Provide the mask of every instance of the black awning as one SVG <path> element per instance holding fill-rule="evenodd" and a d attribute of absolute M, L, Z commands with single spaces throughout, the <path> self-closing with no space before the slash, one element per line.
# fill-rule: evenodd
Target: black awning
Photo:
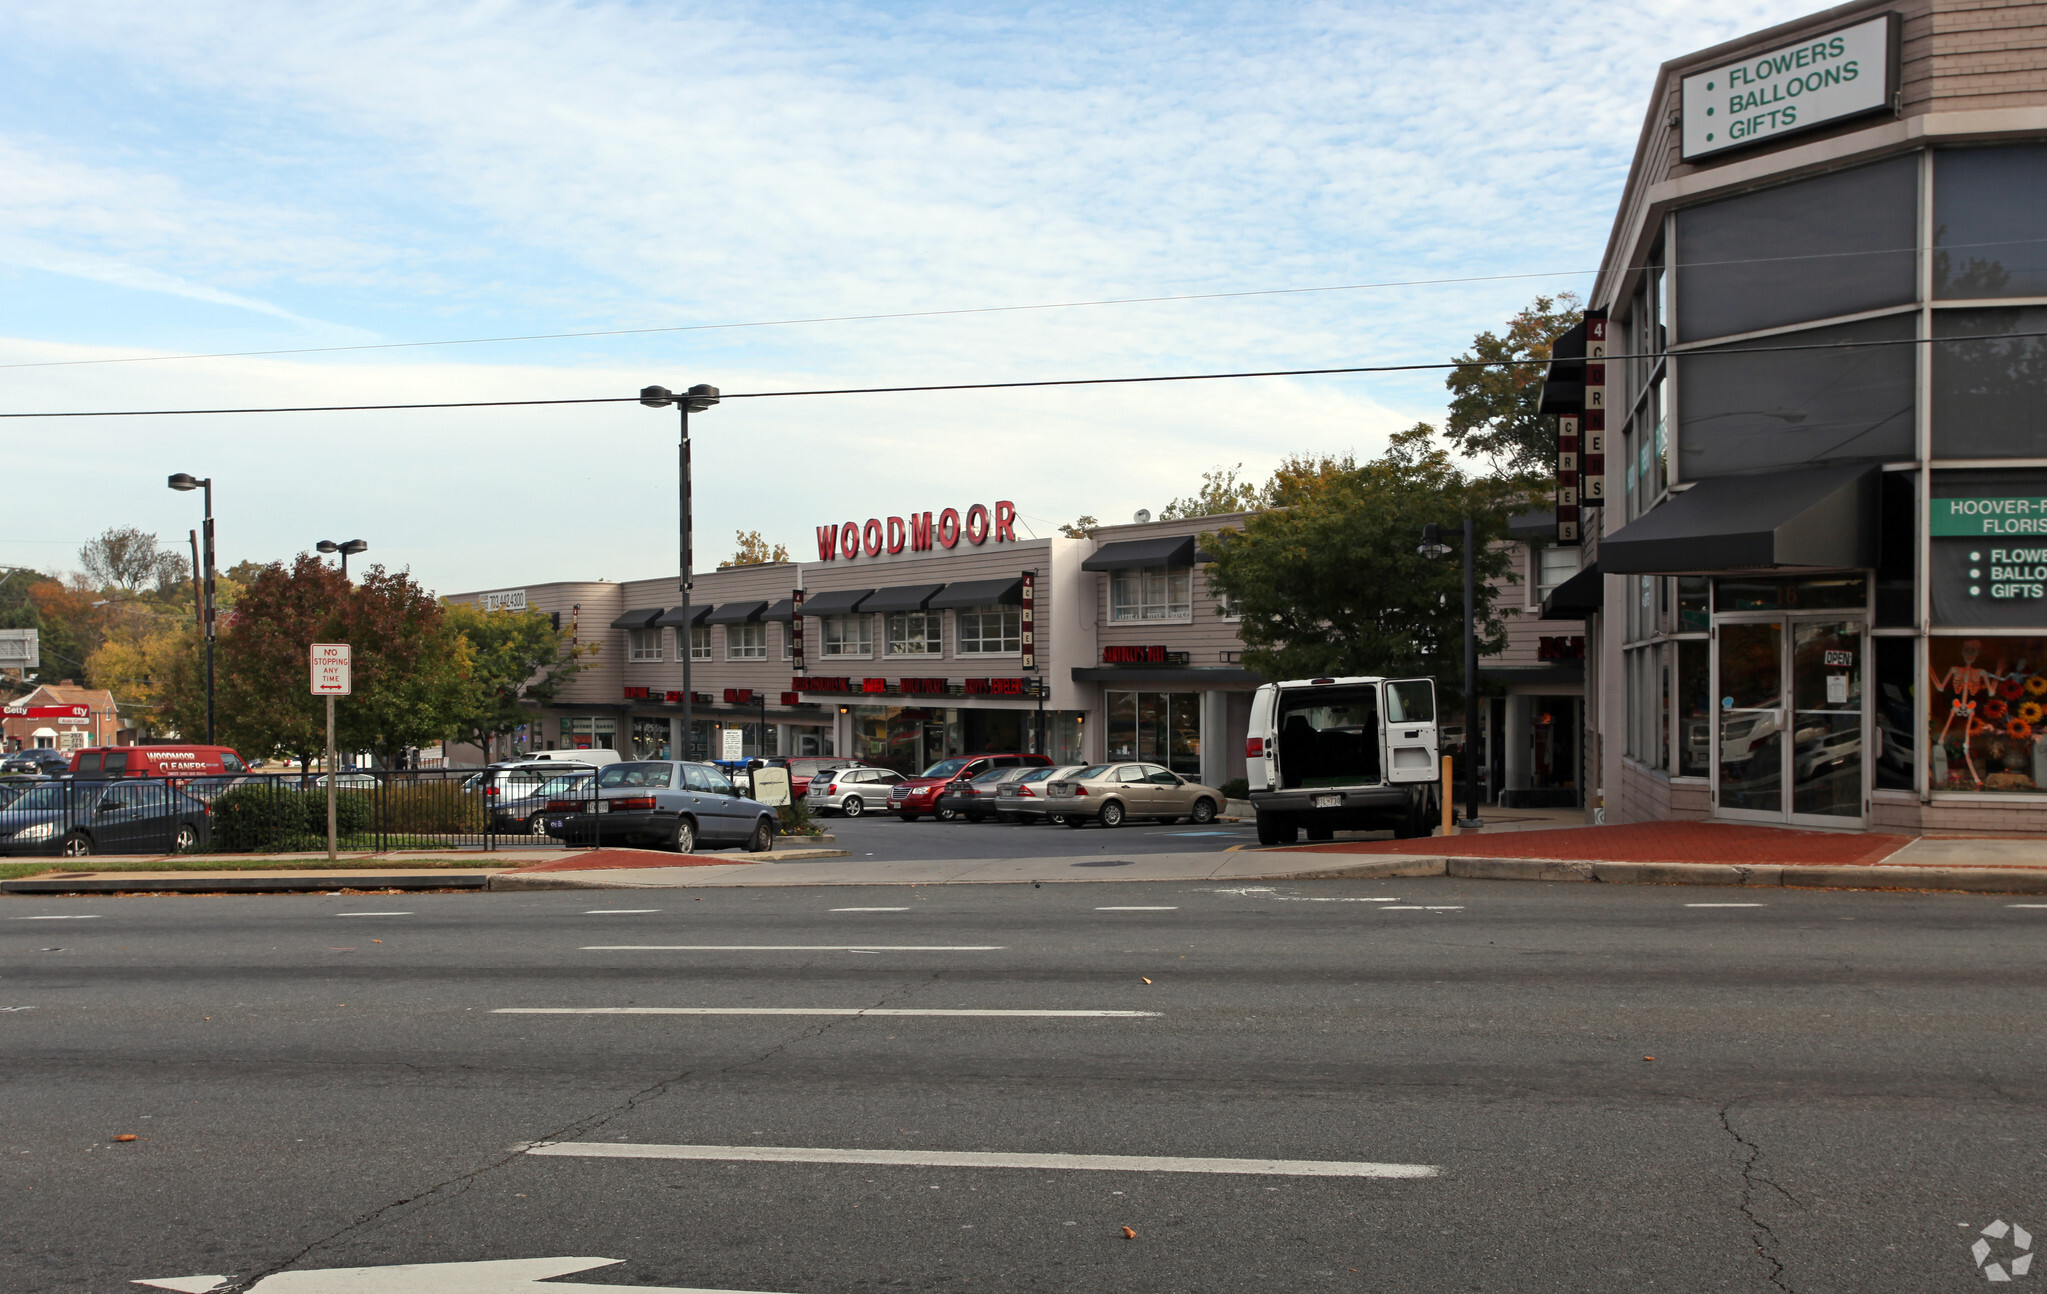
<path fill-rule="evenodd" d="M 1553 339 L 1551 346 L 1552 362 L 1546 367 L 1537 412 L 1542 415 L 1578 413 L 1582 411 L 1585 379 L 1586 327 L 1582 321 Z"/>
<path fill-rule="evenodd" d="M 900 612 L 924 610 L 930 599 L 944 588 L 943 584 L 925 584 L 923 585 L 899 586 L 880 589 L 859 606 L 862 612 Z"/>
<path fill-rule="evenodd" d="M 610 623 L 610 627 L 617 629 L 636 629 L 648 627 L 664 614 L 661 608 L 653 608 L 628 611 Z"/>
<path fill-rule="evenodd" d="M 785 598 L 768 605 L 759 618 L 764 622 L 790 623 L 793 619 L 793 598 Z"/>
<path fill-rule="evenodd" d="M 1191 535 L 1113 542 L 1102 545 L 1095 553 L 1083 561 L 1082 569 L 1088 571 L 1107 571 L 1126 568 L 1164 566 L 1192 566 L 1194 559 L 1195 537 Z"/>
<path fill-rule="evenodd" d="M 1543 620 L 1579 620 L 1599 612 L 1603 604 L 1603 584 L 1601 564 L 1597 562 L 1584 568 L 1554 589 L 1543 599 L 1539 618 Z M 1606 557 L 1602 546 L 1601 563 Z"/>
<path fill-rule="evenodd" d="M 952 609 L 999 605 L 1018 605 L 1021 601 L 1021 579 L 1019 575 L 992 579 L 955 582 L 947 585 L 927 602 L 928 609 Z"/>
<path fill-rule="evenodd" d="M 1873 463 L 1707 479 L 1602 539 L 1598 553 L 1598 569 L 1611 574 L 1715 573 L 1732 571 L 1875 568 L 1879 555 L 1881 468 Z"/>
<path fill-rule="evenodd" d="M 1507 526 L 1508 534 L 1511 539 L 1522 542 L 1555 542 L 1557 519 L 1554 511 L 1532 511 L 1511 516 Z"/>
<path fill-rule="evenodd" d="M 726 625 L 749 623 L 758 620 L 767 605 L 766 600 L 753 600 L 723 603 L 704 618 L 703 623 Z"/>
<path fill-rule="evenodd" d="M 805 598 L 804 611 L 805 616 L 817 616 L 845 614 L 859 610 L 862 604 L 875 590 L 869 589 L 825 591 Z"/>
<path fill-rule="evenodd" d="M 672 608 L 659 614 L 651 623 L 650 627 L 682 627 L 685 623 L 685 612 L 687 612 L 687 622 L 693 625 L 702 624 L 711 607 L 707 605 L 693 605 L 687 608 L 680 607 Z"/>

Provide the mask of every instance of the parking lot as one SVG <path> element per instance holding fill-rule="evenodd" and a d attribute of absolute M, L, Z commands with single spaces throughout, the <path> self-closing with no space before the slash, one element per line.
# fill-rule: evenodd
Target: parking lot
<path fill-rule="evenodd" d="M 832 815 L 815 820 L 836 837 L 838 845 L 858 857 L 913 860 L 932 859 L 1075 856 L 1214 850 L 1256 844 L 1255 830 L 1249 820 L 1239 823 L 1220 821 L 1201 826 L 1184 822 L 1171 826 L 1133 820 L 1111 830 L 1092 825 L 1076 828 L 1041 824 L 941 822 L 926 817 L 908 824 L 886 814 L 871 814 L 856 818 Z"/>

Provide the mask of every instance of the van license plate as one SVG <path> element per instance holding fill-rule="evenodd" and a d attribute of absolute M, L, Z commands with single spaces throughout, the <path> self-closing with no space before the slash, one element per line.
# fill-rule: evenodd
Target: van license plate
<path fill-rule="evenodd" d="M 1311 800 L 1311 806 L 1318 809 L 1337 808 L 1341 806 L 1343 798 L 1340 794 L 1331 794 L 1329 795 L 1314 795 Z"/>

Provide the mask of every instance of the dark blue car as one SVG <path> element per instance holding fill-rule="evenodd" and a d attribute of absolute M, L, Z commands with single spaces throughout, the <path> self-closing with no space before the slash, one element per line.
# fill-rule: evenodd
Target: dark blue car
<path fill-rule="evenodd" d="M 160 780 L 49 782 L 31 787 L 0 809 L 0 855 L 85 857 L 95 854 L 162 854 L 188 851 L 210 841 L 210 821 L 207 803 Z"/>

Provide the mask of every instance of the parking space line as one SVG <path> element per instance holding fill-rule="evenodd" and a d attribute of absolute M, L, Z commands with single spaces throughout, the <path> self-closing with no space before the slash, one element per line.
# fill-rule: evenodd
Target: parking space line
<path fill-rule="evenodd" d="M 844 907 L 830 909 L 829 911 L 835 913 L 876 912 L 901 912 L 911 910 L 907 907 Z"/>
<path fill-rule="evenodd" d="M 1463 905 L 1391 905 L 1375 909 L 1381 911 L 1453 911 L 1464 910 Z"/>
<path fill-rule="evenodd" d="M 1162 1013 L 1149 1011 L 1093 1009 L 995 1009 L 829 1008 L 649 1007 L 547 1008 L 495 1008 L 491 1014 L 575 1015 L 688 1015 L 711 1016 L 834 1016 L 1042 1018 L 1156 1018 Z"/>
<path fill-rule="evenodd" d="M 22 920 L 52 920 L 75 919 L 100 919 L 103 914 L 42 914 L 24 917 L 12 918 Z"/>
<path fill-rule="evenodd" d="M 1178 910 L 1177 905 L 1142 906 L 1138 905 L 1127 905 L 1123 906 L 1098 906 L 1094 910 L 1104 912 L 1130 912 L 1173 911 Z"/>
<path fill-rule="evenodd" d="M 529 1146 L 526 1154 L 546 1156 L 747 1162 L 867 1164 L 897 1166 L 1225 1174 L 1402 1179 L 1430 1178 L 1440 1174 L 1438 1165 L 1306 1160 L 1205 1158 L 1024 1153 L 917 1151 L 748 1146 L 680 1145 L 562 1142 Z"/>
<path fill-rule="evenodd" d="M 2005 905 L 2012 908 L 2047 908 L 2047 904 L 2039 903 L 2014 903 Z"/>
<path fill-rule="evenodd" d="M 405 911 L 389 911 L 385 912 L 373 911 L 363 911 L 359 912 L 345 912 L 332 914 L 338 917 L 354 917 L 371 916 L 376 917 L 389 916 L 412 915 L 416 913 Z"/>
<path fill-rule="evenodd" d="M 599 909 L 595 910 L 585 910 L 584 915 L 611 914 L 636 914 L 655 913 L 661 911 L 660 909 Z"/>
<path fill-rule="evenodd" d="M 1759 908 L 1767 905 L 1760 902 L 1691 902 L 1683 905 L 1688 908 Z"/>
<path fill-rule="evenodd" d="M 579 950 L 588 951 L 821 951 L 856 952 L 907 951 L 926 952 L 979 951 L 1003 950 L 1005 946 L 980 945 L 960 946 L 900 946 L 864 944 L 860 945 L 634 945 L 584 946 Z"/>

